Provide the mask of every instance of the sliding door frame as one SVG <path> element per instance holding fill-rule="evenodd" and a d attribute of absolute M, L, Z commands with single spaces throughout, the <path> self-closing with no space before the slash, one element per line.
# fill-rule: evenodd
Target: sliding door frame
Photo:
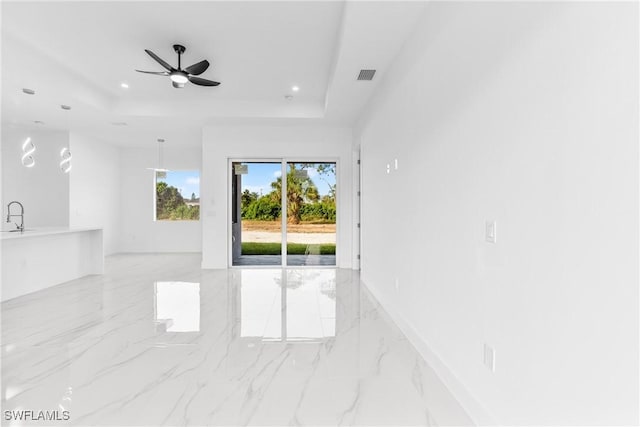
<path fill-rule="evenodd" d="M 293 156 L 291 157 L 227 157 L 227 232 L 228 238 L 227 249 L 228 267 L 233 269 L 244 268 L 337 268 L 338 264 L 338 256 L 339 252 L 338 239 L 341 221 L 338 207 L 339 195 L 341 190 L 339 169 L 340 165 L 340 160 L 336 157 L 307 157 Z M 287 183 L 285 178 L 287 173 L 287 167 L 289 163 L 335 163 L 336 177 L 336 264 L 332 266 L 324 266 L 320 265 L 308 266 L 287 266 L 287 259 Z M 281 266 L 273 265 L 237 266 L 233 265 L 233 226 L 232 222 L 233 214 L 233 195 L 232 189 L 233 163 L 281 163 L 282 186 L 281 191 Z"/>

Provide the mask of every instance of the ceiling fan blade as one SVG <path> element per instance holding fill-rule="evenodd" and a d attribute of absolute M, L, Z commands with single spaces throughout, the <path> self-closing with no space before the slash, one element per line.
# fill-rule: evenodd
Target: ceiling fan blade
<path fill-rule="evenodd" d="M 188 67 L 183 71 L 187 72 L 188 74 L 195 75 L 199 75 L 203 73 L 208 68 L 210 64 L 207 60 L 202 60 L 204 61 L 199 62 Z"/>
<path fill-rule="evenodd" d="M 217 86 L 221 83 L 213 81 L 193 76 L 188 76 L 189 81 L 197 85 L 206 86 Z"/>
<path fill-rule="evenodd" d="M 149 71 L 135 70 L 135 71 L 143 73 L 158 75 L 169 76 L 169 73 L 167 72 L 155 72 Z"/>
<path fill-rule="evenodd" d="M 174 71 L 174 68 L 172 67 L 165 61 L 159 57 L 154 53 L 151 51 L 145 48 L 145 52 L 149 54 L 149 55 L 166 69 L 169 71 Z"/>

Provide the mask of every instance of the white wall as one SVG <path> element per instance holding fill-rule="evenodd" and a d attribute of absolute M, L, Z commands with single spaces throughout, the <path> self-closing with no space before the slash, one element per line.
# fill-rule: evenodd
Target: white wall
<path fill-rule="evenodd" d="M 201 217 L 203 221 L 203 268 L 227 268 L 229 245 L 228 230 L 229 218 L 228 201 L 230 188 L 228 163 L 229 159 L 287 158 L 293 160 L 334 159 L 338 161 L 337 180 L 337 265 L 341 268 L 352 268 L 352 232 L 353 226 L 352 207 L 353 203 L 352 180 L 352 131 L 347 128 L 339 128 L 308 126 L 208 126 L 203 129 L 203 171 L 201 183 Z"/>
<path fill-rule="evenodd" d="M 22 203 L 25 209 L 24 220 L 25 228 L 56 226 L 67 226 L 69 222 L 69 176 L 60 170 L 59 165 L 61 148 L 69 146 L 69 137 L 68 132 L 48 130 L 35 130 L 3 124 L 1 145 L 2 155 L 2 229 L 15 228 L 15 225 L 6 224 L 7 204 L 11 201 L 16 200 Z M 27 137 L 31 137 L 36 149 L 34 156 L 36 163 L 34 167 L 26 168 L 21 164 L 22 146 Z M 12 206 L 12 213 L 19 213 L 19 206 Z M 19 222 L 21 218 L 12 218 L 14 222 Z"/>
<path fill-rule="evenodd" d="M 202 247 L 201 221 L 154 221 L 154 171 L 145 169 L 151 167 L 156 167 L 158 159 L 157 149 L 137 148 L 124 148 L 120 150 L 121 176 L 120 186 L 121 198 L 121 228 L 122 232 L 120 252 L 200 252 Z M 164 167 L 173 170 L 201 170 L 201 148 L 195 147 L 175 148 L 167 140 L 164 152 Z"/>
<path fill-rule="evenodd" d="M 70 142 L 72 154 L 72 169 L 69 175 L 70 179 L 69 222 L 70 227 L 98 227 L 103 229 L 103 237 L 105 256 L 119 251 L 119 241 L 121 233 L 121 217 L 120 194 L 121 190 L 120 149 L 115 146 L 99 140 L 92 136 L 74 132 L 70 132 Z"/>
<path fill-rule="evenodd" d="M 363 173 L 363 242 L 362 277 L 475 418 L 482 423 L 496 422 L 506 425 L 591 425 L 638 424 L 638 296 L 639 167 L 638 156 L 638 3 L 431 2 L 385 80 L 366 115 L 361 119 L 356 136 L 362 145 Z M 496 348 L 496 370 L 493 374 L 481 364 L 484 342 Z M 497 220 L 497 244 L 484 242 L 485 220 Z M 398 158 L 399 169 L 386 174 L 386 164 Z"/>

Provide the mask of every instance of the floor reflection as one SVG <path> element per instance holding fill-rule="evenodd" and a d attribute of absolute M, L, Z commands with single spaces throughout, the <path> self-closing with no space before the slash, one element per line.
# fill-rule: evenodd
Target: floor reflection
<path fill-rule="evenodd" d="M 166 332 L 198 332 L 200 329 L 200 284 L 187 282 L 155 282 L 155 317 L 158 328 Z"/>
<path fill-rule="evenodd" d="M 336 324 L 336 270 L 244 270 L 239 272 L 236 287 L 240 289 L 239 308 L 235 308 L 239 313 L 240 337 L 261 338 L 265 341 L 315 341 L 335 336 Z"/>

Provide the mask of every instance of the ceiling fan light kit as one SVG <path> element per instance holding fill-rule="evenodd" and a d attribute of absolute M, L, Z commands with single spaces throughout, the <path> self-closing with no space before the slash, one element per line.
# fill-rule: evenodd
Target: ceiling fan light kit
<path fill-rule="evenodd" d="M 181 55 L 185 52 L 186 48 L 178 44 L 173 45 L 174 50 L 178 55 L 178 68 L 173 67 L 150 50 L 146 49 L 144 51 L 167 70 L 160 72 L 135 70 L 142 73 L 169 76 L 172 82 L 173 88 L 183 88 L 188 81 L 199 86 L 217 86 L 221 83 L 198 77 L 201 74 L 206 71 L 210 64 L 206 59 L 183 69 L 181 67 Z"/>
<path fill-rule="evenodd" d="M 184 84 L 188 81 L 188 77 L 186 73 L 178 71 L 174 71 L 176 72 L 171 73 L 170 78 L 173 82 L 180 84 Z"/>

